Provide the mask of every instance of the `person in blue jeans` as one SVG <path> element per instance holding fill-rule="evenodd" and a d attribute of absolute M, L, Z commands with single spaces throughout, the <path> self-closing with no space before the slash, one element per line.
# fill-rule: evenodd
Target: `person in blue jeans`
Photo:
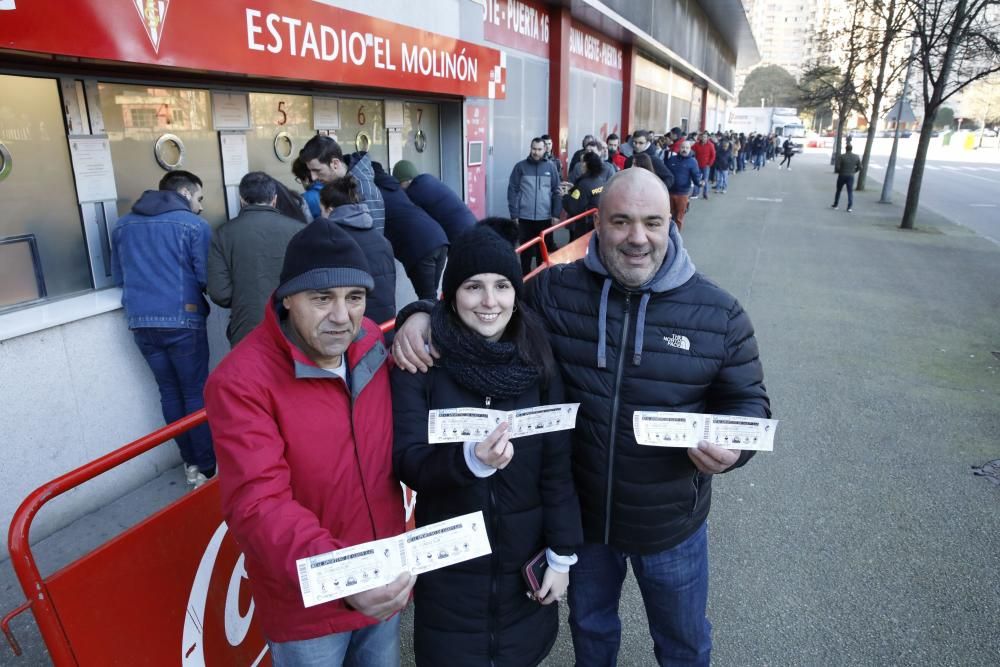
<path fill-rule="evenodd" d="M 686 412 L 763 417 L 771 415 L 753 325 L 736 299 L 698 272 L 670 218 L 668 193 L 661 180 L 645 169 L 624 169 L 607 182 L 600 201 L 595 229 L 586 258 L 551 267 L 526 284 L 526 299 L 548 326 L 552 350 L 565 382 L 566 401 L 581 403 L 573 438 L 573 466 L 584 531 L 584 545 L 577 549 L 578 560 L 570 572 L 569 618 L 577 666 L 615 666 L 620 646 L 621 622 L 618 611 L 625 571 L 630 562 L 641 590 L 657 662 L 661 665 L 710 665 L 711 627 L 706 616 L 708 585 L 707 527 L 713 475 L 738 469 L 754 455 L 704 441 L 691 448 L 638 446 L 632 423 L 637 411 Z M 403 312 L 393 354 L 397 366 L 408 371 L 424 370 L 434 362 L 434 350 L 425 350 L 428 316 Z"/>
<path fill-rule="evenodd" d="M 207 278 L 206 267 L 212 232 L 207 222 L 198 215 L 203 209 L 202 181 L 189 171 L 170 171 L 161 179 L 158 190 L 145 191 L 127 214 L 119 220 L 111 235 L 113 281 L 122 287 L 122 305 L 135 342 L 151 370 L 159 388 L 163 417 L 168 424 L 203 408 L 203 388 L 208 375 L 209 351 L 206 328 L 209 306 L 204 296 Z M 208 424 L 203 424 L 174 437 L 184 462 L 187 484 L 198 487 L 216 474 L 216 463 Z"/>

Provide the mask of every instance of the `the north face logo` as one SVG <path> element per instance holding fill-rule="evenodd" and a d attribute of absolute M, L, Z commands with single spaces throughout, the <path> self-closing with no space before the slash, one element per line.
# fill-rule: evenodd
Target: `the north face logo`
<path fill-rule="evenodd" d="M 685 336 L 677 334 L 674 334 L 670 336 L 664 336 L 663 339 L 668 346 L 684 350 L 690 350 L 690 340 Z"/>
<path fill-rule="evenodd" d="M 170 0 L 132 0 L 139 14 L 148 36 L 154 48 L 157 53 Z"/>

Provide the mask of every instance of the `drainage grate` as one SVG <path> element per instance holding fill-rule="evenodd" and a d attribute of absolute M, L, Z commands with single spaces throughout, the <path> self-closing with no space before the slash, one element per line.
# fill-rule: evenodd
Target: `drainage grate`
<path fill-rule="evenodd" d="M 993 484 L 1000 485 L 1000 459 L 996 459 L 988 462 L 980 466 L 972 466 L 973 474 L 977 476 L 983 476 L 990 480 Z"/>

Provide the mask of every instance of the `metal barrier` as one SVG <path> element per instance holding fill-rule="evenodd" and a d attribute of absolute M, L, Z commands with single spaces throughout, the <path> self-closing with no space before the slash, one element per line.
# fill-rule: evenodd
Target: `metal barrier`
<path fill-rule="evenodd" d="M 200 410 L 40 486 L 23 501 L 14 515 L 7 537 L 12 565 L 28 600 L 4 616 L 0 625 L 15 655 L 22 655 L 19 644 L 10 629 L 11 620 L 30 608 L 56 667 L 132 665 L 138 664 L 201 667 L 208 665 L 256 666 L 269 663 L 265 641 L 253 619 L 254 604 L 247 585 L 243 557 L 222 519 L 217 482 L 213 480 L 186 495 L 82 557 L 45 578 L 41 575 L 29 543 L 31 523 L 42 507 L 55 498 L 108 471 L 147 452 L 207 420 L 205 410 Z M 585 255 L 589 234 L 550 254 L 543 241 L 546 236 L 597 211 L 593 209 L 553 226 L 517 249 L 518 253 L 537 243 L 542 243 L 542 264 L 525 277 L 529 278 L 555 263 L 568 263 Z M 411 520 L 415 494 L 403 487 L 407 521 Z M 381 325 L 383 332 L 393 329 L 394 319 Z"/>

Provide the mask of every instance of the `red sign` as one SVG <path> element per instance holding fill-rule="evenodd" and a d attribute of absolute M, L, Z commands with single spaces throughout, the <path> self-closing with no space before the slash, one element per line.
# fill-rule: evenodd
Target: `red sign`
<path fill-rule="evenodd" d="M 621 81 L 623 74 L 623 51 L 620 45 L 597 32 L 574 21 L 571 26 L 569 51 L 571 67 L 582 69 Z"/>
<path fill-rule="evenodd" d="M 483 10 L 484 38 L 491 42 L 523 51 L 545 58 L 549 58 L 549 11 L 540 3 L 524 0 L 480 0 Z"/>
<path fill-rule="evenodd" d="M 57 3 L 34 1 L 19 3 L 0 20 L 0 48 L 162 66 L 318 81 L 473 97 L 503 98 L 501 53 L 496 49 L 404 26 L 309 0 L 258 0 L 215 2 L 192 0 L 61 0 Z"/>
<path fill-rule="evenodd" d="M 486 218 L 485 169 L 485 154 L 487 143 L 488 109 L 485 105 L 465 104 L 466 170 L 466 204 L 478 219 Z"/>

